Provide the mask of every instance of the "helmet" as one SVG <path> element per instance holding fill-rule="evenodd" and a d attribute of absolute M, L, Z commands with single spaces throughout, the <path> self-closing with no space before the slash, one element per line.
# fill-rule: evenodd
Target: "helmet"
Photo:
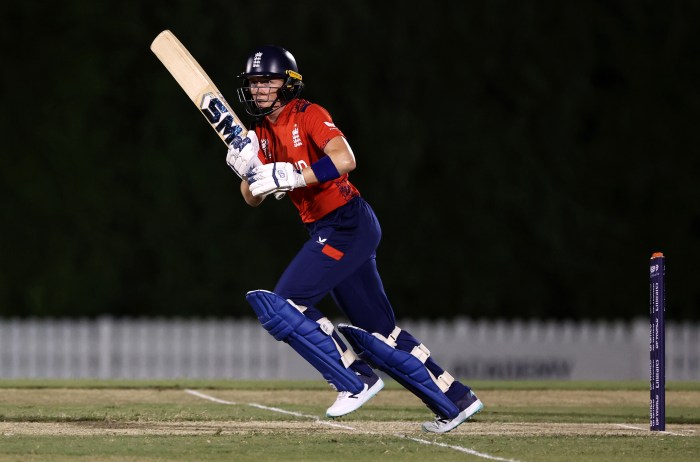
<path fill-rule="evenodd" d="M 298 71 L 296 61 L 292 54 L 284 48 L 274 45 L 268 45 L 256 48 L 247 59 L 245 71 L 237 76 L 244 79 L 244 86 L 237 90 L 239 101 L 245 105 L 247 113 L 255 117 L 261 117 L 270 113 L 281 106 L 275 107 L 278 100 L 284 106 L 299 95 L 303 88 L 302 76 Z M 251 94 L 249 81 L 250 77 L 266 77 L 283 79 L 284 83 L 278 91 L 276 100 L 269 108 L 260 108 Z"/>

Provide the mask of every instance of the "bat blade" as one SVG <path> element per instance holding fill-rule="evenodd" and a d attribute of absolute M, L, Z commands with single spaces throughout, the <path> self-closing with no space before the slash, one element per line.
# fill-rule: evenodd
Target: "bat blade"
<path fill-rule="evenodd" d="M 248 130 L 227 102 L 212 80 L 186 48 L 170 30 L 164 30 L 155 38 L 150 47 L 152 51 L 159 59 L 204 116 L 223 142 L 228 146 L 233 146 L 240 150 L 249 141 L 245 138 Z"/>

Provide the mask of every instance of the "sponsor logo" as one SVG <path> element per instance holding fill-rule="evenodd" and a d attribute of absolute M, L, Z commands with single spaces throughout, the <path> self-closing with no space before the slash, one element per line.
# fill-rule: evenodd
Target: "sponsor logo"
<path fill-rule="evenodd" d="M 295 124 L 293 129 L 292 132 L 292 139 L 293 145 L 294 147 L 298 147 L 302 146 L 302 142 L 300 137 L 299 134 L 299 129 L 297 124 Z"/>
<path fill-rule="evenodd" d="M 235 147 L 240 151 L 246 144 L 250 143 L 249 137 L 244 139 L 239 136 L 243 129 L 240 125 L 236 124 L 232 115 L 227 108 L 222 96 L 212 93 L 206 93 L 203 97 L 199 107 L 202 112 L 209 122 L 224 140 L 227 145 Z"/>

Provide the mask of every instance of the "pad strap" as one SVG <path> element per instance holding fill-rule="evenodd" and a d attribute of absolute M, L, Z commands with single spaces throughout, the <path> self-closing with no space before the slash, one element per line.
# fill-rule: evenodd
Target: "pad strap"
<path fill-rule="evenodd" d="M 410 353 L 424 364 L 430 356 L 430 351 L 422 344 L 415 346 Z"/>
<path fill-rule="evenodd" d="M 454 380 L 453 376 L 446 371 L 444 371 L 440 376 L 434 379 L 435 382 L 441 390 L 445 393 L 448 391 Z"/>
<path fill-rule="evenodd" d="M 384 336 L 377 332 L 371 334 L 376 337 L 394 349 L 397 345 L 397 340 L 399 335 L 402 330 L 397 325 L 395 327 L 388 337 L 384 337 Z"/>
<path fill-rule="evenodd" d="M 333 323 L 325 317 L 323 317 L 316 321 L 319 325 L 322 331 L 332 339 L 339 354 L 342 363 L 345 368 L 349 368 L 357 358 L 353 352 L 349 347 L 344 352 L 340 345 L 332 335 L 334 331 Z"/>

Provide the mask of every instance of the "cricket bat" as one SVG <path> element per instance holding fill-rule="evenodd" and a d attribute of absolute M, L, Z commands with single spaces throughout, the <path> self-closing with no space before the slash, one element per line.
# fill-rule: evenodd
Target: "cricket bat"
<path fill-rule="evenodd" d="M 170 30 L 164 30 L 153 41 L 150 48 L 159 59 L 204 116 L 223 142 L 228 146 L 233 146 L 240 151 L 250 140 L 246 138 L 248 131 L 238 116 L 234 112 L 212 80 L 185 47 Z"/>

